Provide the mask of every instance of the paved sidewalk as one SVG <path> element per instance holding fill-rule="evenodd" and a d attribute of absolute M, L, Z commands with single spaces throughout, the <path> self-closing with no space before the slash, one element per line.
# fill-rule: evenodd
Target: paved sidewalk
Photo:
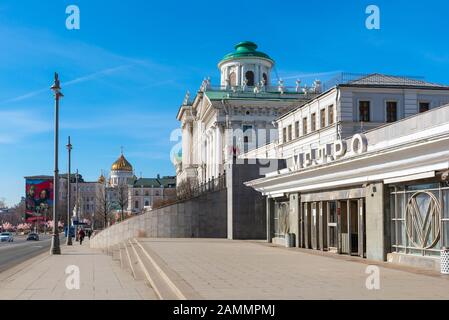
<path fill-rule="evenodd" d="M 62 246 L 62 256 L 42 255 L 0 274 L 0 299 L 5 300 L 13 299 L 22 300 L 112 300 L 131 300 L 156 299 L 153 290 L 141 281 L 135 281 L 131 275 L 121 269 L 119 263 L 100 251 L 89 248 L 89 240 L 81 246 L 77 243 L 70 247 Z M 71 265 L 79 266 L 80 273 L 80 290 L 68 290 L 65 285 L 67 277 L 64 270 Z"/>
<path fill-rule="evenodd" d="M 380 290 L 367 290 L 366 285 L 367 276 L 366 271 L 368 266 L 366 261 L 352 261 L 302 252 L 296 249 L 278 248 L 260 243 L 240 241 L 187 239 L 137 239 L 147 251 L 163 261 L 169 269 L 183 279 L 200 295 L 206 299 L 365 299 L 449 299 L 449 278 L 445 276 L 433 276 L 380 266 Z"/>

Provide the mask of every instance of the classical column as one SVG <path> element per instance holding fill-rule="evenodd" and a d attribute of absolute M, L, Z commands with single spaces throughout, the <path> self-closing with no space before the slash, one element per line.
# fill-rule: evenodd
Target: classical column
<path fill-rule="evenodd" d="M 221 172 L 221 168 L 223 161 L 222 157 L 223 151 L 223 146 L 222 139 L 223 141 L 222 127 L 221 125 L 217 123 L 216 125 L 215 132 L 215 152 L 216 158 L 215 156 L 216 162 L 215 170 L 216 170 L 215 176 L 218 177 L 218 176 Z"/>
<path fill-rule="evenodd" d="M 190 165 L 190 158 L 191 138 L 191 124 L 190 122 L 186 122 L 183 126 L 183 136 L 182 153 L 182 157 L 183 169 L 188 168 Z"/>
<path fill-rule="evenodd" d="M 254 81 L 254 86 L 257 86 L 259 83 L 261 79 L 260 74 L 260 65 L 256 64 L 254 64 L 254 71 L 255 69 L 254 74 L 255 72 Z"/>
<path fill-rule="evenodd" d="M 212 129 L 209 134 L 210 140 L 210 157 L 209 161 L 210 167 L 210 177 L 211 179 L 214 175 L 215 161 L 214 157 L 215 153 L 214 147 L 215 149 L 214 139 L 214 135 Z"/>
<path fill-rule="evenodd" d="M 235 86 L 239 86 L 240 85 L 239 81 L 240 82 L 239 78 L 240 76 L 240 65 L 236 65 L 234 70 L 236 78 L 234 79 L 236 79 L 235 82 Z"/>
<path fill-rule="evenodd" d="M 206 146 L 206 181 L 209 179 L 210 175 L 210 155 L 211 151 L 210 138 L 208 131 L 206 134 L 207 143 Z"/>

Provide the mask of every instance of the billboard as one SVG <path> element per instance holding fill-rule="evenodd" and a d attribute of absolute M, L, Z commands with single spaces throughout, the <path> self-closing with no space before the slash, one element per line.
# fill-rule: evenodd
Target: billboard
<path fill-rule="evenodd" d="M 44 179 L 26 179 L 26 214 L 25 218 L 27 223 L 41 221 L 47 221 L 51 216 L 51 210 L 53 203 L 53 178 L 46 178 Z"/>

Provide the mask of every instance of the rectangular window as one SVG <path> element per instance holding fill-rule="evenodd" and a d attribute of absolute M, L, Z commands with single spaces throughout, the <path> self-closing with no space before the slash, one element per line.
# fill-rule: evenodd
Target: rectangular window
<path fill-rule="evenodd" d="M 419 105 L 419 113 L 421 113 L 426 112 L 430 110 L 430 103 L 426 102 L 420 102 Z"/>
<path fill-rule="evenodd" d="M 303 119 L 303 135 L 307 135 L 308 131 L 307 124 L 307 117 L 306 117 L 304 118 Z"/>
<path fill-rule="evenodd" d="M 286 143 L 287 141 L 287 128 L 284 127 L 283 130 L 283 143 Z"/>
<path fill-rule="evenodd" d="M 139 202 L 137 201 L 135 201 L 135 209 L 139 209 Z"/>
<path fill-rule="evenodd" d="M 311 130 L 312 132 L 316 131 L 316 114 L 314 113 L 312 113 L 311 118 Z"/>
<path fill-rule="evenodd" d="M 397 116 L 397 102 L 391 101 L 386 103 L 386 119 L 387 123 L 389 123 L 396 122 L 398 117 Z"/>
<path fill-rule="evenodd" d="M 370 101 L 360 101 L 359 104 L 359 121 L 362 122 L 370 122 Z"/>
<path fill-rule="evenodd" d="M 334 106 L 332 105 L 328 107 L 328 121 L 329 125 L 333 125 L 334 123 Z"/>
<path fill-rule="evenodd" d="M 326 113 L 325 109 L 321 109 L 320 112 L 320 128 L 325 128 L 326 126 Z"/>
<path fill-rule="evenodd" d="M 299 138 L 300 134 L 300 125 L 299 121 L 296 121 L 295 124 L 295 138 Z"/>
<path fill-rule="evenodd" d="M 288 128 L 288 140 L 291 141 L 292 139 L 292 125 L 289 125 Z"/>

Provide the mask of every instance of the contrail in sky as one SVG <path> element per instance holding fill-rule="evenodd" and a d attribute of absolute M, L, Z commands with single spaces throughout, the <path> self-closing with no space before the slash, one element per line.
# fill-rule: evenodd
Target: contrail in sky
<path fill-rule="evenodd" d="M 118 71 L 128 68 L 133 65 L 124 65 L 116 67 L 105 69 L 97 72 L 80 77 L 66 82 L 61 83 L 62 86 L 68 86 L 76 84 L 85 82 L 99 77 L 100 76 L 112 74 Z M 8 103 L 22 101 L 40 94 L 49 91 L 49 88 L 45 88 L 27 93 L 14 98 L 9 99 L 1 102 L 2 103 Z"/>

